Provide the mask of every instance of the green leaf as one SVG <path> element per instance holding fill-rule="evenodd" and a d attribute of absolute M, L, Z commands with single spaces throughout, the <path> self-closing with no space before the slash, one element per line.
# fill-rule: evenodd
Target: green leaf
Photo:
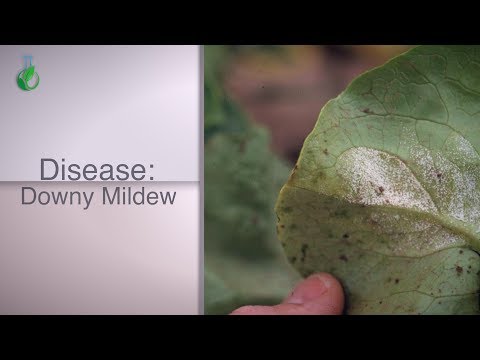
<path fill-rule="evenodd" d="M 205 109 L 204 130 L 205 140 L 208 141 L 211 136 L 219 132 L 242 133 L 248 128 L 248 122 L 246 118 L 237 106 L 230 100 L 223 87 L 223 71 L 230 59 L 230 53 L 227 47 L 221 46 L 210 45 L 204 47 L 205 68 L 204 75 L 204 103 Z"/>
<path fill-rule="evenodd" d="M 248 304 L 272 304 L 280 302 L 289 293 L 299 277 L 288 263 L 276 238 L 273 206 L 280 187 L 288 175 L 288 170 L 283 163 L 278 160 L 269 149 L 269 136 L 265 130 L 252 126 L 243 133 L 218 133 L 212 136 L 205 147 L 205 312 L 209 314 L 228 313 L 240 306 Z"/>
<path fill-rule="evenodd" d="M 22 72 L 18 74 L 17 79 L 17 83 L 20 89 L 25 90 L 27 90 L 27 88 L 24 80 L 22 74 L 23 76 L 23 72 Z"/>
<path fill-rule="evenodd" d="M 229 60 L 229 50 L 223 46 L 205 46 L 205 166 L 205 258 L 204 301 L 206 314 L 226 314 L 243 305 L 252 304 L 277 304 L 289 293 L 300 276 L 288 263 L 276 238 L 274 205 L 278 191 L 288 176 L 288 169 L 269 149 L 270 140 L 267 131 L 252 125 L 244 115 L 226 94 L 222 85 L 222 70 Z"/>
<path fill-rule="evenodd" d="M 342 281 L 347 295 L 347 313 L 479 314 L 480 264 L 480 114 L 480 48 L 473 46 L 420 46 L 357 78 L 341 95 L 324 106 L 314 129 L 305 142 L 296 166 L 277 199 L 276 210 L 279 220 L 279 237 L 292 264 L 305 276 L 313 272 L 330 271 Z"/>
<path fill-rule="evenodd" d="M 227 284 L 220 278 L 216 275 L 214 271 L 210 271 L 208 264 L 205 264 L 204 269 L 205 276 L 204 281 L 204 290 L 205 298 L 204 307 L 206 315 L 215 314 L 227 314 L 237 307 L 242 305 L 242 301 L 238 294 L 228 288 Z"/>
<path fill-rule="evenodd" d="M 24 78 L 25 82 L 26 82 L 30 81 L 35 73 L 35 67 L 33 66 L 31 66 L 27 68 L 24 73 Z"/>

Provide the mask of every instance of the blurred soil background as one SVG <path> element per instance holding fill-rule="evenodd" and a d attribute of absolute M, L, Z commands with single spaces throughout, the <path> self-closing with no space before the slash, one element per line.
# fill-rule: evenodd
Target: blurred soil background
<path fill-rule="evenodd" d="M 224 65 L 223 84 L 228 94 L 249 116 L 251 120 L 268 128 L 271 134 L 271 147 L 275 153 L 292 163 L 296 161 L 306 136 L 311 132 L 321 109 L 327 101 L 338 96 L 355 77 L 368 70 L 381 65 L 395 56 L 407 51 L 411 46 L 379 45 L 334 46 L 265 46 L 254 45 L 250 46 L 228 46 L 228 63 Z"/>

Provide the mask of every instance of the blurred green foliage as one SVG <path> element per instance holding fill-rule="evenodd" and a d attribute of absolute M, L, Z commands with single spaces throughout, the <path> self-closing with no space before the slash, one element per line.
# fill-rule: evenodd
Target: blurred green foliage
<path fill-rule="evenodd" d="M 240 306 L 248 304 L 271 304 L 280 302 L 289 292 L 299 276 L 287 262 L 275 232 L 276 220 L 273 209 L 276 198 L 281 186 L 286 181 L 289 172 L 287 166 L 273 154 L 269 147 L 269 135 L 266 130 L 250 123 L 242 112 L 226 95 L 221 82 L 224 67 L 233 51 L 226 46 L 206 46 L 204 54 L 205 73 L 205 166 L 205 314 L 226 314 Z"/>

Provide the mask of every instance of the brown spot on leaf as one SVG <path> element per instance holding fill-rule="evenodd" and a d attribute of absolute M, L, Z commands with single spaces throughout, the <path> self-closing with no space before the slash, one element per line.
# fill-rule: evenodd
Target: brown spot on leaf
<path fill-rule="evenodd" d="M 350 234 L 347 233 L 343 234 L 343 238 L 347 239 L 348 237 L 349 239 L 349 235 Z"/>
<path fill-rule="evenodd" d="M 339 259 L 342 261 L 348 262 L 348 260 L 347 256 L 342 254 L 342 255 L 339 256 Z"/>
<path fill-rule="evenodd" d="M 463 273 L 463 267 L 457 265 L 456 268 L 457 275 L 459 275 Z"/>
<path fill-rule="evenodd" d="M 399 283 L 399 279 L 397 277 L 395 280 L 395 284 L 398 284 Z"/>
<path fill-rule="evenodd" d="M 323 151 L 323 152 L 325 155 L 329 155 L 329 152 L 327 148 L 326 147 Z"/>
<path fill-rule="evenodd" d="M 301 248 L 302 257 L 301 258 L 301 262 L 304 262 L 306 257 L 306 253 L 308 249 L 308 244 L 303 244 Z"/>

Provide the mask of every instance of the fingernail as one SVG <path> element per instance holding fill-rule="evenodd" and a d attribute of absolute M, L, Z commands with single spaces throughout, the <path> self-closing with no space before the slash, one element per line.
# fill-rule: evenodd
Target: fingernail
<path fill-rule="evenodd" d="M 311 301 L 317 299 L 326 293 L 331 286 L 331 284 L 328 277 L 323 276 L 320 274 L 314 274 L 304 280 L 296 286 L 292 293 L 285 301 L 286 303 L 297 304 L 303 304 Z"/>

